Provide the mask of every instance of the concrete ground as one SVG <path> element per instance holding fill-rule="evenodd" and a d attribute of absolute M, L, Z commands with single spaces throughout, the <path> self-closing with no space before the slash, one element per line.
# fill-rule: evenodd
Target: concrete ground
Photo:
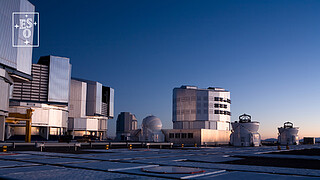
<path fill-rule="evenodd" d="M 13 151 L 5 153 L 0 153 L 0 178 L 9 179 L 88 179 L 178 179 L 251 179 L 320 179 L 320 157 L 318 154 L 280 153 L 270 153 L 279 151 L 276 146 L 268 146 L 266 147 L 223 147 L 201 148 L 165 149 L 134 149 L 130 150 L 126 149 L 93 150 L 85 150 L 91 152 L 78 154 L 72 153 L 64 153 L 29 151 Z M 198 168 L 204 172 L 189 174 L 156 173 L 142 171 L 145 169 L 156 167 L 189 167 Z M 313 149 L 318 152 L 320 145 L 300 145 L 296 146 L 290 146 L 290 150 Z M 286 149 L 283 145 L 281 149 Z"/>

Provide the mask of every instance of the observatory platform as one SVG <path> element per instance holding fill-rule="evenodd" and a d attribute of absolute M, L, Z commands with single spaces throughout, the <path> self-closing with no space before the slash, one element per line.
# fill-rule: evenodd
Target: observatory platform
<path fill-rule="evenodd" d="M 273 179 L 320 179 L 320 145 L 299 145 L 297 146 L 288 146 L 293 151 L 283 150 L 277 150 L 277 146 L 245 147 L 223 147 L 201 148 L 159 149 L 114 149 L 104 150 L 86 149 L 84 153 L 64 153 L 50 152 L 28 151 L 20 151 L 4 153 L 0 153 L 0 178 L 9 179 L 98 179 L 204 179 Z M 286 149 L 284 145 L 281 149 Z M 170 169 L 170 173 L 165 172 Z"/>

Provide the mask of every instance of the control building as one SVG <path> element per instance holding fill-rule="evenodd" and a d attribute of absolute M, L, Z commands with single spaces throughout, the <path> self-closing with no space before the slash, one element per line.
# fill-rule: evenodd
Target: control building
<path fill-rule="evenodd" d="M 285 122 L 283 127 L 279 127 L 278 129 L 279 133 L 278 138 L 278 143 L 281 145 L 298 145 L 299 143 L 299 139 L 298 135 L 299 127 L 293 127 L 293 123 L 289 122 Z"/>
<path fill-rule="evenodd" d="M 134 140 L 131 137 L 131 132 L 137 130 L 137 120 L 134 114 L 132 114 L 129 112 L 121 112 L 118 116 L 116 124 L 116 138 L 117 140 L 126 141 Z"/>
<path fill-rule="evenodd" d="M 246 114 L 244 114 L 239 116 L 239 121 L 236 121 L 232 123 L 232 133 L 230 137 L 230 144 L 234 146 L 260 146 L 261 144 L 261 137 L 259 133 L 257 132 L 259 128 L 260 123 L 255 121 L 251 121 L 251 116 Z"/>
<path fill-rule="evenodd" d="M 25 0 L 2 0 L 0 3 L 0 20 L 1 24 L 0 29 L 0 90 L 1 88 L 0 95 L 0 141 L 4 141 L 5 137 L 5 118 L 8 116 L 9 108 L 10 86 L 15 82 L 19 81 L 22 82 L 26 82 L 32 79 L 31 76 L 32 52 L 32 47 L 12 47 L 12 36 L 13 34 L 15 40 L 22 41 L 26 40 L 21 33 L 16 33 L 12 34 L 12 15 L 13 12 L 34 12 L 35 8 L 29 1 Z M 33 34 L 33 29 L 31 29 L 31 34 Z M 32 16 L 29 17 L 33 18 Z"/>
<path fill-rule="evenodd" d="M 100 139 L 106 139 L 107 135 L 107 120 L 113 118 L 114 114 L 114 89 L 104 86 L 99 82 L 80 79 L 76 78 L 72 78 L 71 83 L 70 94 L 69 107 L 68 130 L 70 134 L 74 137 L 80 137 L 84 135 L 91 135 L 100 137 Z"/>
<path fill-rule="evenodd" d="M 40 58 L 37 64 L 32 64 L 32 72 L 31 70 L 32 80 L 29 82 L 15 82 L 13 86 L 12 96 L 10 100 L 10 112 L 15 113 L 25 113 L 27 109 L 32 108 L 34 111 L 32 117 L 32 124 L 31 134 L 40 136 L 45 139 L 54 138 L 57 136 L 65 134 L 67 130 L 68 110 L 69 95 L 71 72 L 71 66 L 69 58 L 54 56 L 45 56 Z M 18 135 L 25 135 L 25 122 L 21 122 L 17 124 L 7 124 L 7 138 Z"/>
<path fill-rule="evenodd" d="M 166 136 L 166 140 L 175 143 L 218 144 L 225 144 L 229 143 L 230 133 L 230 115 L 231 117 L 230 106 L 231 102 L 230 97 L 230 92 L 222 88 L 210 87 L 207 89 L 200 89 L 195 86 L 182 86 L 179 88 L 174 88 L 173 93 L 173 110 L 172 114 L 173 128 L 172 130 L 163 130 Z"/>

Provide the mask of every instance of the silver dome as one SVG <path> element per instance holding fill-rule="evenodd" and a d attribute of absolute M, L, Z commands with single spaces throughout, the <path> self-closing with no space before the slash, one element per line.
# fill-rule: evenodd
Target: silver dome
<path fill-rule="evenodd" d="M 148 129 L 152 131 L 161 131 L 162 127 L 162 123 L 160 119 L 158 117 L 151 115 L 143 119 L 142 126 L 143 129 Z"/>

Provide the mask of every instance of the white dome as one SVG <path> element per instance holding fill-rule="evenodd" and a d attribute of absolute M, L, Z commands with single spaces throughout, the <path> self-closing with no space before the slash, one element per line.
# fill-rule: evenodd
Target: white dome
<path fill-rule="evenodd" d="M 145 128 L 150 130 L 153 131 L 160 131 L 162 128 L 162 124 L 161 120 L 158 117 L 151 115 L 143 119 L 142 126 L 143 129 L 145 129 Z"/>

